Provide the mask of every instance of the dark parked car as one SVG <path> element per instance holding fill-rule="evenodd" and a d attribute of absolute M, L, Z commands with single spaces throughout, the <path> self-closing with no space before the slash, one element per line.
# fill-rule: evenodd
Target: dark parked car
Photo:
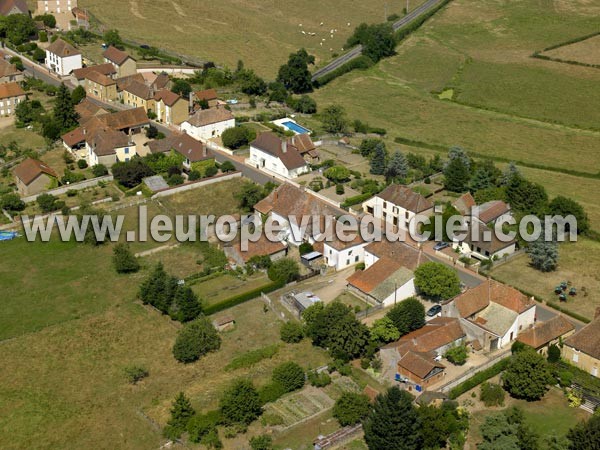
<path fill-rule="evenodd" d="M 427 316 L 432 317 L 433 317 L 440 313 L 442 308 L 441 309 L 441 305 L 434 305 L 426 312 Z"/>
<path fill-rule="evenodd" d="M 436 243 L 433 248 L 434 250 L 438 251 L 443 249 L 449 247 L 450 244 L 446 242 L 436 242 Z"/>

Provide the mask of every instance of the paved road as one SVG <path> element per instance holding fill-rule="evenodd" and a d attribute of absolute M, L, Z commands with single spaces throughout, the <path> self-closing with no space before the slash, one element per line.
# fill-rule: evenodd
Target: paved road
<path fill-rule="evenodd" d="M 221 163 L 226 161 L 230 161 L 235 166 L 236 170 L 240 171 L 247 178 L 259 184 L 263 185 L 270 181 L 272 182 L 279 183 L 277 179 L 262 172 L 257 169 L 245 164 L 241 162 L 233 156 L 227 154 L 223 152 L 213 150 L 214 155 L 217 162 Z"/>
<path fill-rule="evenodd" d="M 346 53 L 338 57 L 325 66 L 314 73 L 312 77 L 312 82 L 338 68 L 361 54 L 363 49 L 362 45 L 358 45 Z M 392 27 L 394 31 L 397 31 L 404 26 L 414 21 L 431 10 L 439 5 L 444 0 L 428 0 L 397 21 L 393 23 Z"/>

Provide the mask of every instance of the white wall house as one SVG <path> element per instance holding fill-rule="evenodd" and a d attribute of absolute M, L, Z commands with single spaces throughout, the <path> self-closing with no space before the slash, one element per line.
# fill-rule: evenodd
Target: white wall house
<path fill-rule="evenodd" d="M 433 203 L 420 194 L 405 186 L 392 184 L 378 194 L 364 202 L 362 206 L 365 213 L 373 215 L 376 219 L 381 220 L 383 224 L 387 223 L 396 228 L 408 230 L 411 222 L 416 216 L 429 217 L 433 212 Z"/>
<path fill-rule="evenodd" d="M 354 241 L 349 243 L 345 243 L 340 241 L 335 241 L 333 242 L 324 242 L 323 248 L 324 246 L 323 252 L 326 264 L 338 271 L 354 266 L 357 264 L 365 261 L 365 253 L 364 249 L 368 244 L 368 242 L 360 241 Z"/>
<path fill-rule="evenodd" d="M 46 49 L 46 57 L 45 64 L 50 70 L 61 76 L 69 75 L 73 70 L 82 68 L 82 57 L 80 52 L 71 45 L 59 38 Z"/>
<path fill-rule="evenodd" d="M 224 108 L 218 107 L 197 111 L 180 125 L 181 130 L 198 140 L 205 142 L 214 138 L 220 137 L 226 129 L 235 127 L 235 119 L 232 113 Z"/>
<path fill-rule="evenodd" d="M 493 231 L 482 223 L 477 222 L 472 224 L 467 230 L 465 238 L 461 241 L 455 240 L 452 243 L 452 247 L 459 250 L 461 254 L 481 260 L 493 259 L 494 260 L 513 254 L 516 250 L 516 241 L 512 240 L 505 242 L 499 239 Z"/>
<path fill-rule="evenodd" d="M 258 169 L 274 173 L 285 178 L 292 179 L 306 173 L 310 172 L 310 168 L 296 147 L 287 141 L 281 139 L 273 133 L 269 132 L 265 132 L 260 134 L 250 145 L 250 156 L 246 159 L 246 163 L 250 164 Z"/>

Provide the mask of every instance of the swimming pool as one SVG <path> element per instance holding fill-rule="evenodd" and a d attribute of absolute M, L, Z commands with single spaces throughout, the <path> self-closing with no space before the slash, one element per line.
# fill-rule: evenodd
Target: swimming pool
<path fill-rule="evenodd" d="M 295 132 L 299 134 L 310 134 L 310 130 L 307 129 L 303 127 L 292 121 L 285 121 L 287 122 L 282 122 L 281 125 L 289 129 L 290 130 Z"/>
<path fill-rule="evenodd" d="M 11 240 L 18 236 L 18 235 L 16 232 L 0 231 L 0 241 Z"/>

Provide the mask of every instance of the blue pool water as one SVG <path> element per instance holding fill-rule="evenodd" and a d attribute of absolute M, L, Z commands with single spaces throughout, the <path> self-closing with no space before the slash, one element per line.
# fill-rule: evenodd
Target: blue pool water
<path fill-rule="evenodd" d="M 296 123 L 291 121 L 286 121 L 288 122 L 283 122 L 282 125 L 291 130 L 299 134 L 310 133 L 310 130 L 307 129 L 301 126 Z"/>
<path fill-rule="evenodd" d="M 0 241 L 9 240 L 13 239 L 18 236 L 16 232 L 12 232 L 0 231 Z"/>

